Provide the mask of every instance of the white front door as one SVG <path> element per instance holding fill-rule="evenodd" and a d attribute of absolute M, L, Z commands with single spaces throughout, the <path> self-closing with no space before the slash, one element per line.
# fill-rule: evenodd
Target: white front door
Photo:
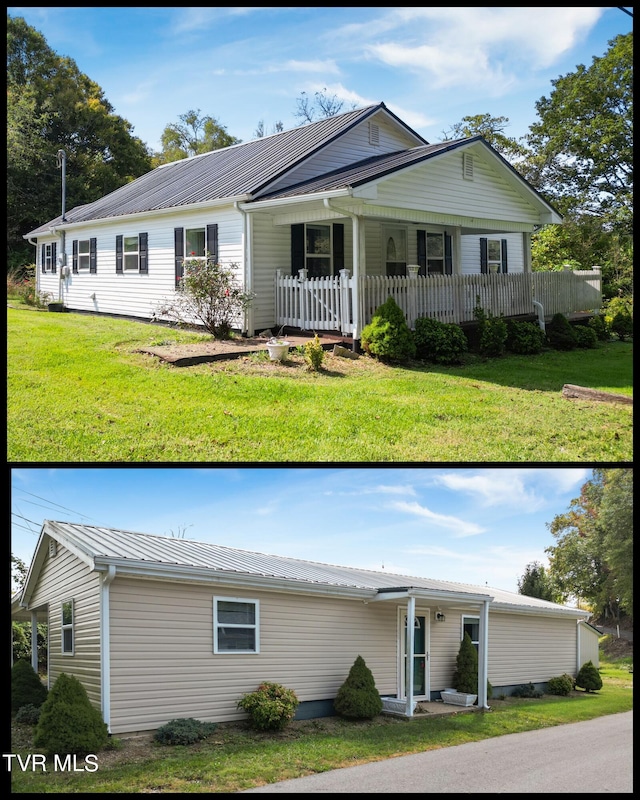
<path fill-rule="evenodd" d="M 429 665 L 430 629 L 429 624 L 430 618 L 428 609 L 416 609 L 414 621 L 413 682 L 413 693 L 414 699 L 430 699 L 430 680 Z M 406 629 L 407 619 L 406 610 L 400 608 L 399 632 L 400 644 L 400 667 L 399 671 L 400 681 L 399 697 L 405 698 L 409 667 L 406 650 L 407 633 Z"/>

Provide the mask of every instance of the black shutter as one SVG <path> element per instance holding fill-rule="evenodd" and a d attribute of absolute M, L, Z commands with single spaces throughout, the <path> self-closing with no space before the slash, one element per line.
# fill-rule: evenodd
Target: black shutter
<path fill-rule="evenodd" d="M 46 262 L 46 251 L 45 246 L 43 243 L 41 246 L 41 272 L 44 273 L 46 272 L 45 264 Z"/>
<path fill-rule="evenodd" d="M 218 224 L 210 224 L 206 226 L 206 249 L 213 263 L 217 265 L 219 256 L 218 237 Z"/>
<path fill-rule="evenodd" d="M 57 273 L 57 267 L 56 263 L 57 253 L 57 242 L 53 242 L 51 250 L 52 266 L 52 273 Z"/>
<path fill-rule="evenodd" d="M 123 274 L 123 235 L 116 235 L 116 251 L 115 249 L 116 256 L 116 274 Z"/>
<path fill-rule="evenodd" d="M 78 240 L 72 240 L 72 273 L 78 273 Z"/>
<path fill-rule="evenodd" d="M 184 272 L 183 262 L 184 252 L 184 228 L 174 228 L 174 245 L 175 267 L 175 286 L 177 289 Z"/>
<path fill-rule="evenodd" d="M 95 274 L 97 271 L 97 260 L 96 256 L 97 244 L 97 238 L 90 238 L 90 274 Z"/>
<path fill-rule="evenodd" d="M 501 270 L 503 273 L 507 273 L 507 240 L 502 238 L 501 259 Z"/>
<path fill-rule="evenodd" d="M 417 261 L 420 267 L 418 274 L 423 276 L 427 276 L 426 246 L 426 231 L 422 230 L 417 230 Z"/>
<path fill-rule="evenodd" d="M 340 271 L 344 268 L 344 224 L 340 223 L 333 223 L 333 261 L 334 275 L 338 275 Z"/>
<path fill-rule="evenodd" d="M 148 274 L 148 233 L 139 233 L 139 272 L 142 274 Z"/>
<path fill-rule="evenodd" d="M 297 276 L 300 269 L 305 268 L 305 231 L 304 224 L 295 224 L 291 226 L 291 267 L 292 275 Z"/>
<path fill-rule="evenodd" d="M 445 232 L 444 237 L 444 270 L 445 274 L 451 275 L 453 271 L 452 266 L 452 237 Z"/>
<path fill-rule="evenodd" d="M 480 263 L 481 273 L 488 273 L 488 253 L 487 238 L 480 238 Z"/>

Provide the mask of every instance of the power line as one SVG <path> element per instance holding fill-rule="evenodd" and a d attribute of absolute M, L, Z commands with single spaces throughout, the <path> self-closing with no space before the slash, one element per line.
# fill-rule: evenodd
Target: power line
<path fill-rule="evenodd" d="M 13 487 L 16 489 L 30 496 L 42 501 L 49 505 L 40 506 L 40 504 L 27 501 L 34 505 L 46 508 L 50 508 L 55 507 L 79 516 L 85 519 L 89 519 L 98 522 L 95 519 L 87 515 L 56 503 L 40 496 L 36 495 L 18 487 Z"/>

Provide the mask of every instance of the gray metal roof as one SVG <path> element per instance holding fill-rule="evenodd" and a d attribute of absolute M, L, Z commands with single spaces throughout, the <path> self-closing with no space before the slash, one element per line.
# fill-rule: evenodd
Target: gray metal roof
<path fill-rule="evenodd" d="M 354 110 L 272 135 L 160 166 L 109 194 L 91 203 L 75 207 L 64 215 L 68 224 L 177 207 L 229 198 L 248 199 L 309 157 L 364 120 L 381 111 L 395 120 L 420 143 L 426 141 L 389 111 L 383 103 Z M 25 238 L 49 232 L 49 227 L 62 224 L 63 219 L 59 216 L 27 233 Z"/>
<path fill-rule="evenodd" d="M 494 598 L 493 604 L 516 606 L 530 610 L 567 611 L 568 607 L 486 586 L 480 586 L 321 563 L 281 556 L 252 552 L 215 544 L 60 521 L 44 521 L 42 532 L 86 555 L 87 561 L 145 563 L 196 571 L 208 570 L 241 576 L 255 576 L 299 583 L 301 588 L 307 585 L 369 590 L 373 591 L 414 588 L 438 592 L 450 592 L 456 595 L 467 594 L 476 598 L 480 595 Z"/>

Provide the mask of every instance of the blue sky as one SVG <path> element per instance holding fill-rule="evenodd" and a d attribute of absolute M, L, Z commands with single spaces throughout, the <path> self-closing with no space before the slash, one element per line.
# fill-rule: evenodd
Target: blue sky
<path fill-rule="evenodd" d="M 77 522 L 166 536 L 185 534 L 185 538 L 249 550 L 315 561 L 488 586 L 517 592 L 517 582 L 532 561 L 548 564 L 545 548 L 556 544 L 546 525 L 567 509 L 591 474 L 590 469 L 562 467 L 505 468 L 425 467 L 281 467 L 146 468 L 130 467 L 37 468 L 21 467 L 12 469 L 12 515 L 11 552 L 30 564 L 43 519 Z"/>
<path fill-rule="evenodd" d="M 304 92 L 311 97 L 319 90 L 344 101 L 343 111 L 381 101 L 430 142 L 441 141 L 444 132 L 467 115 L 485 114 L 510 118 L 506 134 L 519 139 L 536 119 L 535 102 L 552 91 L 552 81 L 605 54 L 611 38 L 632 31 L 633 18 L 617 7 L 484 7 L 359 8 L 355 7 L 150 7 L 7 7 L 10 16 L 21 16 L 41 33 L 55 53 L 73 58 L 81 70 L 99 85 L 116 112 L 134 125 L 133 133 L 157 151 L 163 128 L 191 109 L 212 116 L 234 136 L 245 142 L 253 138 L 260 120 L 269 134 L 278 120 L 287 129 L 298 126 L 296 99 Z"/>

